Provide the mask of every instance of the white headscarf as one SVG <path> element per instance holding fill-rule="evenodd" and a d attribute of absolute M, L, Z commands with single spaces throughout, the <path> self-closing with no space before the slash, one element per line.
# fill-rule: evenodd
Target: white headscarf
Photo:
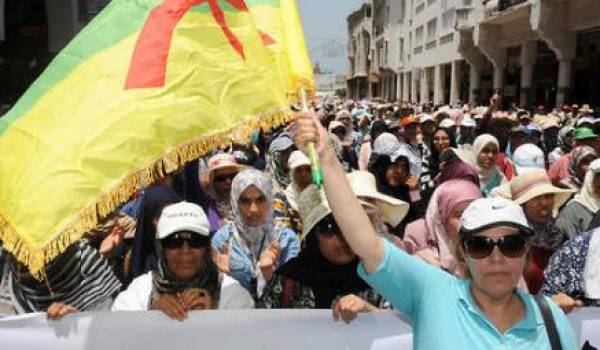
<path fill-rule="evenodd" d="M 497 139 L 493 135 L 489 134 L 482 134 L 476 138 L 473 144 L 474 165 L 478 171 L 480 180 L 480 185 L 483 191 L 491 182 L 499 176 L 500 177 L 500 181 L 499 185 L 508 181 L 506 179 L 500 171 L 495 164 L 488 169 L 483 169 L 479 164 L 478 159 L 481 152 L 487 145 L 492 144 L 496 145 L 496 146 L 499 151 L 499 143 Z M 489 190 L 491 191 L 491 187 Z"/>
<path fill-rule="evenodd" d="M 600 159 L 596 159 L 590 164 L 585 176 L 584 183 L 582 188 L 580 192 L 576 194 L 573 200 L 579 203 L 585 207 L 594 214 L 600 209 L 600 196 L 594 192 L 593 183 L 595 177 L 600 171 Z"/>
<path fill-rule="evenodd" d="M 253 262 L 258 262 L 263 249 L 267 248 L 270 242 L 277 239 L 275 232 L 275 225 L 273 219 L 273 194 L 272 183 L 269 177 L 264 173 L 254 169 L 249 169 L 241 172 L 235 177 L 232 184 L 231 199 L 231 204 L 234 220 L 234 228 L 233 232 L 234 238 L 250 257 Z M 251 186 L 256 186 L 266 198 L 268 205 L 266 213 L 265 223 L 259 227 L 254 227 L 248 226 L 244 221 L 239 206 L 239 201 L 242 193 Z"/>

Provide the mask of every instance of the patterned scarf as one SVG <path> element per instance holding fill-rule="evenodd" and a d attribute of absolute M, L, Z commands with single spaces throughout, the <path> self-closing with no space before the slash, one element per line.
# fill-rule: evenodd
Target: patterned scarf
<path fill-rule="evenodd" d="M 45 312 L 53 302 L 63 302 L 76 308 L 80 311 L 90 310 L 114 297 L 120 290 L 121 284 L 111 269 L 106 259 L 100 255 L 98 251 L 84 243 L 75 243 L 45 267 L 45 281 L 39 281 L 30 274 L 24 266 L 11 257 L 10 262 L 10 268 L 9 287 L 16 311 L 20 313 Z"/>

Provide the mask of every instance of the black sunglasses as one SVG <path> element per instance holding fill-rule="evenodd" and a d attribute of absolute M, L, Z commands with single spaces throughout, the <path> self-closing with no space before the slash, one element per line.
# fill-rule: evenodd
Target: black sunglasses
<path fill-rule="evenodd" d="M 201 248 L 208 247 L 210 242 L 208 238 L 195 233 L 185 232 L 180 232 L 171 235 L 166 238 L 162 240 L 162 244 L 163 248 L 168 249 L 179 249 L 183 246 L 184 242 L 187 242 L 190 248 Z"/>
<path fill-rule="evenodd" d="M 215 182 L 222 182 L 228 180 L 234 181 L 233 180 L 237 174 L 238 173 L 233 173 L 235 174 L 227 174 L 215 176 L 214 179 Z"/>
<path fill-rule="evenodd" d="M 505 236 L 495 239 L 483 236 L 471 236 L 463 240 L 463 244 L 466 254 L 475 259 L 482 259 L 490 256 L 495 246 L 497 246 L 503 255 L 509 258 L 519 258 L 525 253 L 528 241 L 523 233 Z"/>

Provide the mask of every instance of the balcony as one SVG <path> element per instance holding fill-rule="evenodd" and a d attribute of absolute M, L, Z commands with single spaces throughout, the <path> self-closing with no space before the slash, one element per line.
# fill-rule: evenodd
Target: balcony
<path fill-rule="evenodd" d="M 523 3 L 527 2 L 529 0 L 499 0 L 498 3 L 498 11 L 503 11 L 513 6 Z"/>

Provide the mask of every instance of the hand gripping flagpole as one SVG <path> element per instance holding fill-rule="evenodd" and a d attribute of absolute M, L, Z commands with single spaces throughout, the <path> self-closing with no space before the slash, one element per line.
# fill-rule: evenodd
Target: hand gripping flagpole
<path fill-rule="evenodd" d="M 323 172 L 321 168 L 318 155 L 316 151 L 314 142 L 309 142 L 307 146 L 308 146 L 308 153 L 311 167 L 312 177 L 312 181 L 315 186 L 320 190 L 323 185 L 324 179 Z M 302 106 L 302 112 L 309 112 L 308 100 L 305 88 L 301 88 L 300 90 Z"/>

